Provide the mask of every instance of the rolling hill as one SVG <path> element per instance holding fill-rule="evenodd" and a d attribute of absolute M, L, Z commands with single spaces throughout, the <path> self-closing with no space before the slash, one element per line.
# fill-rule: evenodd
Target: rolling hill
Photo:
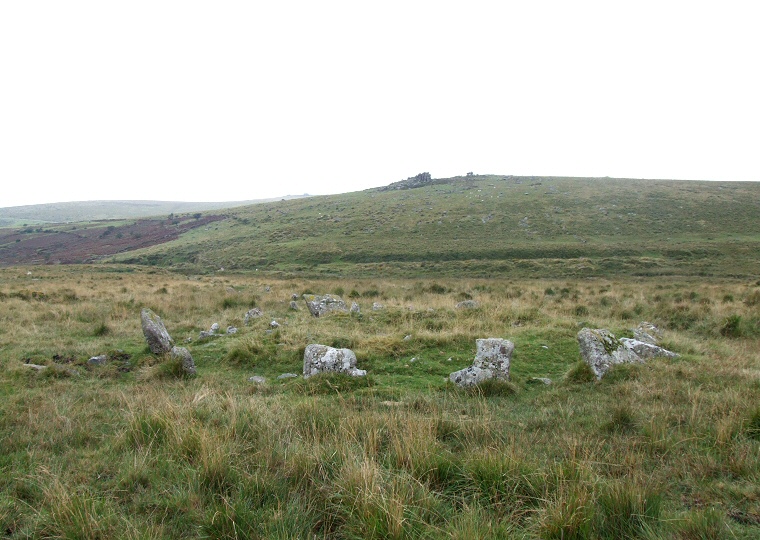
<path fill-rule="evenodd" d="M 275 272 L 282 276 L 299 275 L 413 276 L 423 274 L 459 276 L 588 276 L 618 274 L 632 275 L 755 276 L 760 272 L 760 183 L 751 183 L 482 175 L 393 184 L 384 188 L 344 194 L 273 202 L 227 209 L 222 218 L 207 227 L 194 227 L 160 243 L 135 250 L 121 248 L 117 254 L 99 259 L 113 263 L 155 265 L 189 273 L 209 273 L 221 270 Z M 21 243 L 34 236 L 36 231 L 21 238 Z"/>
<path fill-rule="evenodd" d="M 285 273 L 414 275 L 422 272 L 455 275 L 597 275 L 610 273 L 711 275 L 718 274 L 757 275 L 760 249 L 760 183 L 541 177 L 488 176 L 436 179 L 420 187 L 405 189 L 404 185 L 352 193 L 237 208 L 227 212 L 228 217 L 210 230 L 197 229 L 172 242 L 114 258 L 120 262 L 158 265 L 196 272 L 225 269 L 279 271 Z"/>
<path fill-rule="evenodd" d="M 54 223 L 64 223 L 116 219 L 130 219 L 217 210 L 284 199 L 298 198 L 303 196 L 288 196 L 279 198 L 230 202 L 193 202 L 130 200 L 120 201 L 91 201 L 65 202 L 0 208 L 0 226 L 21 226 Z"/>

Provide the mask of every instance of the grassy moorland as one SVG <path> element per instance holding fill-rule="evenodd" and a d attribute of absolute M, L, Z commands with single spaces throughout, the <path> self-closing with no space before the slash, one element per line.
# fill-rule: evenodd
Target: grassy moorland
<path fill-rule="evenodd" d="M 494 278 L 279 278 L 251 273 L 185 276 L 158 268 L 97 265 L 0 269 L 0 535 L 7 538 L 545 538 L 607 538 L 752 539 L 760 534 L 760 284 L 755 277 Z M 624 336 L 642 319 L 664 328 L 665 345 L 681 357 L 616 368 L 598 383 L 579 366 L 575 335 L 582 326 L 607 327 Z M 448 373 L 471 363 L 477 337 L 503 337 L 515 341 L 511 382 L 464 393 L 446 383 Z M 278 380 L 279 373 L 300 371 L 304 346 L 312 342 L 351 347 L 370 376 L 361 380 L 336 377 Z M 195 379 L 178 378 L 173 365 L 150 354 L 140 332 L 139 310 L 145 305 L 160 313 L 177 343 L 187 339 L 199 371 Z M 176 265 L 244 264 L 258 249 L 241 241 L 228 247 L 209 242 L 179 261 L 181 241 L 168 251 L 146 251 Z M 288 310 L 291 293 L 336 292 L 361 304 L 363 315 L 311 318 L 305 310 Z M 757 230 L 732 230 L 732 224 L 755 222 L 733 214 L 724 228 L 700 234 L 709 249 L 719 249 L 719 238 L 750 246 Z M 424 246 L 410 233 L 424 224 L 399 225 L 402 240 L 375 234 L 379 253 L 410 253 Z M 621 240 L 604 226 L 585 223 L 586 241 L 601 252 L 587 264 L 603 269 L 603 250 Z M 268 253 L 293 254 L 290 270 L 310 263 L 298 255 L 297 214 L 290 214 L 293 238 L 274 241 Z M 201 342 L 196 337 L 214 322 L 239 327 L 238 334 Z M 554 218 L 523 210 L 533 228 L 562 246 L 562 235 L 542 228 Z M 738 256 L 734 272 L 725 258 L 701 268 L 749 274 L 747 254 Z M 660 269 L 679 270 L 678 257 L 653 253 L 630 254 L 662 262 Z M 114 357 L 106 367 L 87 367 L 86 359 L 104 352 Z M 266 315 L 244 327 L 241 316 L 254 304 Z M 269 239 L 263 207 L 238 216 L 241 221 L 262 211 L 259 232 Z M 326 205 L 298 200 L 281 206 L 315 204 L 304 231 Z M 301 246 L 329 244 L 320 227 Z M 717 201 L 702 218 L 710 231 L 721 205 Z M 479 302 L 477 310 L 456 310 L 454 304 L 470 297 Z M 473 243 L 455 248 L 468 257 L 490 242 Z M 424 210 L 425 227 L 438 228 L 436 210 Z M 355 228 L 356 254 L 372 252 Z M 696 233 L 686 227 L 674 243 L 691 241 Z M 266 386 L 247 382 L 251 375 L 267 376 Z M 531 377 L 551 377 L 553 385 L 533 384 Z M 268 334 L 273 317 L 282 326 Z M 572 226 L 572 212 L 565 212 L 565 226 Z M 376 227 L 378 217 L 360 213 Z M 49 366 L 39 372 L 25 362 Z M 650 246 L 661 242 L 653 229 Z M 238 226 L 229 223 L 230 240 Z M 386 307 L 372 312 L 373 301 Z"/>
<path fill-rule="evenodd" d="M 510 277 L 664 276 L 671 275 L 755 277 L 760 247 L 760 183 L 702 182 L 540 177 L 474 176 L 435 180 L 431 185 L 409 190 L 375 190 L 241 207 L 224 212 L 229 218 L 210 229 L 197 229 L 172 242 L 118 255 L 112 261 L 160 266 L 190 273 L 212 273 L 220 268 L 277 272 L 282 276 L 361 276 L 408 277 L 429 276 Z"/>
<path fill-rule="evenodd" d="M 217 210 L 238 206 L 267 202 L 281 198 L 230 202 L 191 202 L 169 201 L 86 201 L 53 203 L 0 208 L 0 226 L 23 226 L 54 223 L 64 223 L 119 219 L 130 219 Z"/>

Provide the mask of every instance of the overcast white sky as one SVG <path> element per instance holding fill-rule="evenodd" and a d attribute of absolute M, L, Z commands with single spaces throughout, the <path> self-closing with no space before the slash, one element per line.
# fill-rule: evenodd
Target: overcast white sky
<path fill-rule="evenodd" d="M 383 185 L 427 170 L 435 177 L 477 173 L 737 180 L 760 180 L 760 3 L 751 1 L 519 1 L 192 1 L 29 0 L 0 2 L 0 206 L 93 199 L 242 200 L 301 193 L 338 193 Z"/>

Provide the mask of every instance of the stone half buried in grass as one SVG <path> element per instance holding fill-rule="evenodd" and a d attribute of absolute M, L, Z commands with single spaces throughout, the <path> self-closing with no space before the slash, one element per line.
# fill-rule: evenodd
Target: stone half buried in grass
<path fill-rule="evenodd" d="M 658 357 L 675 358 L 677 354 L 655 345 L 634 339 L 624 338 L 617 339 L 609 330 L 583 328 L 577 335 L 581 355 L 583 359 L 592 369 L 597 379 L 601 379 L 613 365 L 627 363 L 642 363 L 647 359 Z"/>
<path fill-rule="evenodd" d="M 171 351 L 174 343 L 160 317 L 151 310 L 147 308 L 143 308 L 141 312 L 141 320 L 143 333 L 152 353 L 155 354 L 164 354 Z"/>
<path fill-rule="evenodd" d="M 328 295 L 319 296 L 311 294 L 304 294 L 303 297 L 310 312 L 315 317 L 319 317 L 332 312 L 340 312 L 347 313 L 349 310 L 342 298 L 339 296 L 327 294 Z"/>
<path fill-rule="evenodd" d="M 303 374 L 305 378 L 322 373 L 341 373 L 356 377 L 365 376 L 367 371 L 356 368 L 357 359 L 355 353 L 349 349 L 338 349 L 318 344 L 311 344 L 306 347 L 304 354 L 304 359 Z"/>
<path fill-rule="evenodd" d="M 170 352 L 170 359 L 175 362 L 180 363 L 182 372 L 186 376 L 196 376 L 196 368 L 192 357 L 187 348 L 174 346 Z"/>
<path fill-rule="evenodd" d="M 449 379 L 455 384 L 461 387 L 466 387 L 476 385 L 490 379 L 509 380 L 509 374 L 511 357 L 514 350 L 514 345 L 511 341 L 499 338 L 476 339 L 477 352 L 472 366 L 466 368 L 450 374 Z"/>

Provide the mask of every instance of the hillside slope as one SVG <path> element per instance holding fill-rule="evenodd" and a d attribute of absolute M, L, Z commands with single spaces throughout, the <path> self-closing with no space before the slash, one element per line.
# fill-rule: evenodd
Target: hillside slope
<path fill-rule="evenodd" d="M 130 219 L 146 217 L 165 217 L 170 214 L 192 213 L 215 210 L 281 200 L 281 198 L 255 200 L 218 202 L 197 202 L 126 200 L 122 201 L 89 201 L 67 202 L 0 208 L 0 226 L 41 224 L 46 223 L 62 223 L 81 222 L 112 219 Z M 283 199 L 298 198 L 302 196 L 287 196 Z"/>
<path fill-rule="evenodd" d="M 489 276 L 497 274 L 567 276 L 619 273 L 650 275 L 671 274 L 756 276 L 760 249 L 760 183 L 748 183 L 543 177 L 468 176 L 434 181 L 413 189 L 375 190 L 242 207 L 227 212 L 228 218 L 211 229 L 196 229 L 171 242 L 116 257 L 113 261 L 166 266 L 185 271 L 206 272 L 225 269 L 278 271 L 285 273 L 414 275 L 424 273 Z"/>

